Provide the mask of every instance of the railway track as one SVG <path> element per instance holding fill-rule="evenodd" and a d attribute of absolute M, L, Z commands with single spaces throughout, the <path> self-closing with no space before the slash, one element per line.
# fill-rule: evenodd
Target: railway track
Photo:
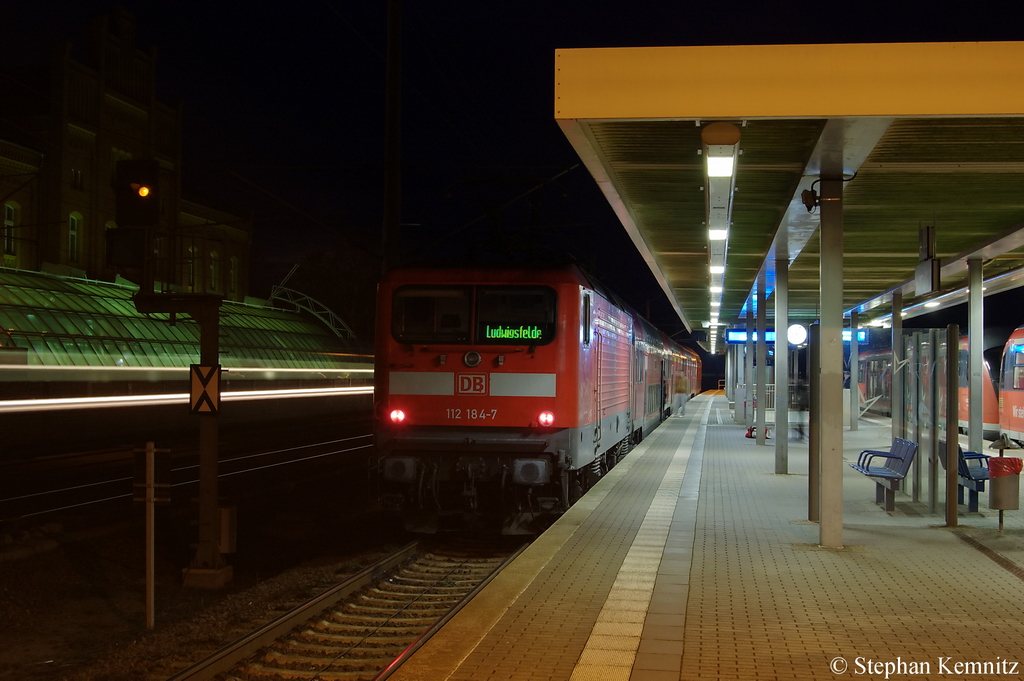
<path fill-rule="evenodd" d="M 284 679 L 316 679 L 322 681 L 367 681 L 386 678 L 527 545 L 511 545 L 504 537 L 448 539 L 430 546 L 413 543 L 385 559 L 172 677 L 168 681 L 266 681 Z"/>

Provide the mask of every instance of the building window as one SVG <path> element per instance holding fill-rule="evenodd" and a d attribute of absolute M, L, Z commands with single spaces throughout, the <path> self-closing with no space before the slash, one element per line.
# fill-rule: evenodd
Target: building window
<path fill-rule="evenodd" d="M 220 267 L 219 256 L 217 252 L 214 251 L 210 253 L 210 262 L 209 279 L 208 289 L 215 292 L 220 292 Z"/>
<path fill-rule="evenodd" d="M 4 217 L 3 238 L 4 254 L 15 255 L 15 209 L 14 205 L 8 203 L 4 205 Z"/>
<path fill-rule="evenodd" d="M 69 215 L 68 226 L 68 262 L 77 263 L 79 259 L 79 240 L 82 223 L 81 216 L 77 213 L 73 213 Z"/>
<path fill-rule="evenodd" d="M 229 259 L 229 294 L 232 299 L 236 299 L 238 292 L 238 258 L 234 256 Z"/>
<path fill-rule="evenodd" d="M 190 246 L 187 250 L 187 285 L 190 292 L 195 290 L 196 281 L 195 278 L 195 248 Z"/>
<path fill-rule="evenodd" d="M 83 183 L 82 172 L 81 170 L 71 169 L 71 184 L 73 189 L 78 190 L 83 190 Z"/>

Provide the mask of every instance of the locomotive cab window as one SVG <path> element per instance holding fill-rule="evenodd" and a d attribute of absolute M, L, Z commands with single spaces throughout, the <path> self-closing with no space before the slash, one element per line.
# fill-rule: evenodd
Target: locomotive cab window
<path fill-rule="evenodd" d="M 476 344 L 529 345 L 543 345 L 551 342 L 555 335 L 556 294 L 554 290 L 545 286 L 482 286 L 477 289 L 477 299 Z"/>
<path fill-rule="evenodd" d="M 392 334 L 397 342 L 422 344 L 439 343 L 467 343 L 470 339 L 471 288 L 467 287 L 403 286 L 394 292 L 392 315 Z"/>

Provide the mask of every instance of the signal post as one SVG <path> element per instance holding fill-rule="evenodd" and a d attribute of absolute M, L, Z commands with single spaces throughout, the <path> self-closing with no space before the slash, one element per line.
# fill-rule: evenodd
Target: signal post
<path fill-rule="evenodd" d="M 192 564 L 183 571 L 185 587 L 220 588 L 232 580 L 232 567 L 225 564 L 220 548 L 220 524 L 218 501 L 219 424 L 219 313 L 222 299 L 219 295 L 196 293 L 155 293 L 154 288 L 156 265 L 153 255 L 153 230 L 158 225 L 160 203 L 159 162 L 152 159 L 118 161 L 115 176 L 115 189 L 118 228 L 107 232 L 108 259 L 113 265 L 141 270 L 141 288 L 133 298 L 137 310 L 142 313 L 170 313 L 172 325 L 176 314 L 187 314 L 200 325 L 201 365 L 193 365 L 194 389 L 190 405 L 199 420 L 200 451 L 199 476 L 199 536 Z"/>

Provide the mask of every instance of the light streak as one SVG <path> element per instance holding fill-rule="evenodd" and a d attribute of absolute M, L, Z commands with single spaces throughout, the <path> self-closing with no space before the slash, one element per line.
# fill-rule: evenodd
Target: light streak
<path fill-rule="evenodd" d="M 103 396 L 95 397 L 31 399 L 25 400 L 0 400 L 0 413 L 51 411 L 96 408 L 117 408 L 151 406 L 175 404 L 188 404 L 190 397 L 189 393 L 175 393 L 171 394 Z M 347 386 L 343 387 L 244 391 L 230 391 L 221 393 L 221 399 L 228 402 L 235 401 L 268 400 L 314 397 L 326 397 L 346 395 L 366 395 L 373 394 L 373 386 Z"/>

